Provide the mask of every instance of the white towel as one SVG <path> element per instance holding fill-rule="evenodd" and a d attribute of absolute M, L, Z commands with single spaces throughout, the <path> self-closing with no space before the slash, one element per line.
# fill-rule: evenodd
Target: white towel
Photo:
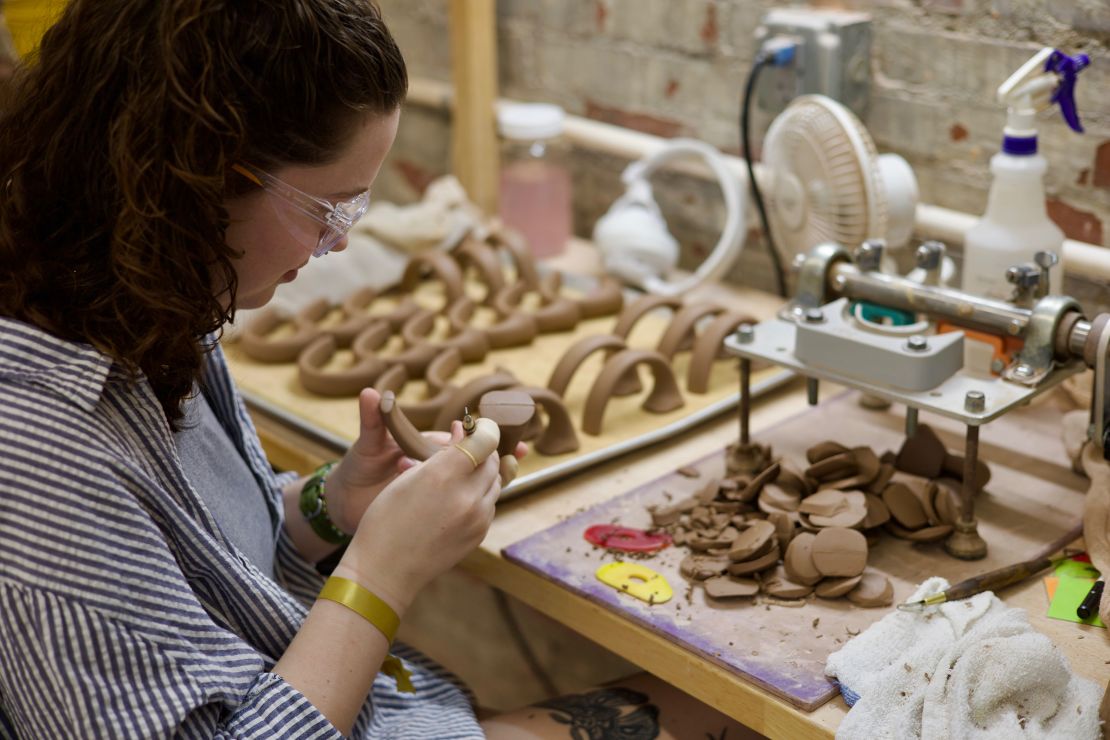
<path fill-rule="evenodd" d="M 1098 710 L 1102 689 L 1092 682 L 1072 675 L 1066 660 L 1047 637 L 1033 631 L 1023 610 L 1006 606 L 990 592 L 916 612 L 894 611 L 827 658 L 826 674 L 839 682 L 844 697 L 852 707 L 835 734 L 839 740 L 920 737 L 926 740 L 973 737 L 1006 740 L 1025 738 L 1066 738 L 1070 740 L 1095 740 L 1100 737 Z M 943 578 L 930 578 L 908 600 L 917 601 L 949 587 Z"/>

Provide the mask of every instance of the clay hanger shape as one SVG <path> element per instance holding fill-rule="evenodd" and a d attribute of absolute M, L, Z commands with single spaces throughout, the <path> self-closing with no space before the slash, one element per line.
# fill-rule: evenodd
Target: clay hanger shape
<path fill-rule="evenodd" d="M 495 295 L 505 287 L 506 281 L 497 253 L 493 248 L 471 237 L 467 237 L 451 252 L 451 256 L 458 262 L 465 276 L 467 268 L 472 267 L 478 274 L 481 282 L 486 288 L 482 304 L 487 305 L 491 304 Z"/>
<path fill-rule="evenodd" d="M 624 303 L 623 291 L 620 282 L 610 276 L 603 276 L 595 288 L 577 301 L 581 310 L 583 320 L 616 314 L 621 311 Z"/>
<path fill-rule="evenodd" d="M 408 379 L 417 379 L 423 377 L 428 366 L 440 353 L 440 349 L 430 344 L 421 344 L 407 348 L 401 352 L 390 355 L 377 354 L 388 342 L 392 335 L 391 324 L 387 319 L 384 323 L 375 321 L 354 340 L 351 349 L 361 356 L 368 357 L 376 355 L 383 361 L 386 366 L 400 365 L 404 367 Z"/>
<path fill-rule="evenodd" d="M 424 375 L 424 380 L 431 394 L 436 395 L 453 384 L 449 381 L 464 363 L 461 352 L 456 348 L 448 348 L 438 354 L 428 366 Z"/>
<path fill-rule="evenodd" d="M 535 320 L 530 314 L 519 312 L 507 316 L 498 313 L 499 321 L 489 326 L 480 327 L 480 331 L 486 334 L 491 349 L 496 349 L 530 344 L 540 331 Z M 465 296 L 455 301 L 447 311 L 447 317 L 454 333 L 459 334 L 466 330 L 476 310 L 476 303 L 470 298 Z"/>
<path fill-rule="evenodd" d="M 622 337 L 604 334 L 587 336 L 572 344 L 558 361 L 550 376 L 547 387 L 561 397 L 564 395 L 574 375 L 586 359 L 595 352 L 606 349 L 608 357 L 614 352 L 627 349 L 627 345 Z M 642 390 L 637 373 L 633 372 L 629 377 L 636 386 L 622 396 Z M 633 383 L 624 383 L 626 390 Z"/>
<path fill-rule="evenodd" d="M 342 305 L 347 314 L 354 315 L 364 313 L 368 314 L 370 319 L 380 318 L 389 322 L 391 328 L 395 333 L 420 307 L 410 295 L 400 294 L 397 305 L 390 310 L 380 314 L 371 311 L 374 303 L 380 298 L 388 296 L 396 290 L 383 291 L 367 286 L 356 291 L 343 300 Z"/>
<path fill-rule="evenodd" d="M 406 401 L 403 405 L 403 411 L 405 415 L 413 424 L 421 429 L 430 430 L 434 428 L 434 423 L 441 409 L 458 389 L 449 385 L 442 388 L 431 397 L 421 401 L 411 402 Z M 393 365 L 380 375 L 373 386 L 383 397 L 388 392 L 398 395 L 410 378 L 403 365 Z"/>
<path fill-rule="evenodd" d="M 532 447 L 542 455 L 553 456 L 568 453 L 579 449 L 580 444 L 568 411 L 560 396 L 547 388 L 527 386 L 517 386 L 510 389 L 527 393 L 536 404 L 541 407 L 547 419 L 546 425 L 540 423 L 541 430 Z M 527 428 L 522 439 L 531 439 Z M 539 420 L 539 413 L 534 417 Z"/>
<path fill-rule="evenodd" d="M 283 363 L 295 361 L 302 351 L 321 335 L 321 330 L 316 324 L 298 316 L 287 317 L 272 306 L 259 311 L 244 327 L 239 342 L 244 352 L 254 360 L 267 363 Z M 292 323 L 295 329 L 293 335 L 276 338 L 271 336 L 276 329 L 286 323 Z"/>
<path fill-rule="evenodd" d="M 374 319 L 364 312 L 349 313 L 341 304 L 337 306 L 324 299 L 319 299 L 310 303 L 298 312 L 297 316 L 318 326 L 322 332 L 334 337 L 339 347 L 348 347 L 357 335 L 364 331 Z M 338 311 L 342 317 L 338 323 L 327 324 L 323 323 L 333 311 Z"/>
<path fill-rule="evenodd" d="M 463 274 L 459 264 L 447 254 L 436 251 L 429 251 L 413 255 L 405 269 L 400 282 L 401 289 L 412 293 L 417 287 L 418 283 L 430 273 L 443 285 L 444 301 L 439 310 L 443 310 L 453 302 L 465 294 Z"/>
<path fill-rule="evenodd" d="M 676 312 L 667 328 L 662 336 L 656 349 L 668 359 L 672 359 L 677 352 L 692 348 L 696 336 L 696 326 L 699 321 L 708 316 L 717 316 L 726 310 L 717 304 L 706 302 L 700 302 L 684 306 Z"/>
<path fill-rule="evenodd" d="M 516 269 L 517 277 L 516 283 L 522 283 L 529 289 L 539 289 L 540 279 L 533 256 L 522 235 L 500 224 L 492 227 L 486 241 L 496 249 L 502 249 L 508 253 Z"/>
<path fill-rule="evenodd" d="M 490 343 L 484 331 L 470 327 L 441 341 L 435 341 L 428 339 L 434 330 L 438 313 L 422 308 L 402 326 L 401 333 L 402 338 L 409 347 L 413 347 L 425 344 L 435 347 L 437 352 L 453 347 L 459 349 L 465 362 L 478 362 L 485 358 L 490 349 Z"/>
<path fill-rule="evenodd" d="M 627 339 L 635 326 L 643 316 L 655 309 L 665 307 L 677 312 L 682 306 L 681 299 L 653 294 L 645 294 L 626 306 L 620 315 L 612 331 L 614 335 Z"/>
<path fill-rule="evenodd" d="M 756 322 L 750 316 L 730 311 L 718 316 L 697 336 L 692 357 L 688 368 L 687 383 L 687 391 L 694 393 L 706 393 L 709 389 L 709 384 L 713 363 L 720 353 L 723 346 L 724 339 L 742 324 Z"/>
<path fill-rule="evenodd" d="M 371 352 L 360 351 L 358 347 L 351 347 L 356 360 L 351 366 L 336 370 L 325 370 L 334 355 L 341 345 L 338 339 L 331 335 L 325 334 L 306 347 L 298 358 L 298 376 L 303 388 L 319 395 L 332 397 L 356 395 L 364 388 L 371 386 L 386 368 L 386 364 Z M 381 326 L 383 330 L 388 332 L 389 326 L 385 320 L 376 320 Z"/>
<path fill-rule="evenodd" d="M 448 431 L 452 421 L 462 417 L 466 408 L 476 408 L 479 399 L 488 392 L 508 389 L 521 383 L 510 373 L 501 369 L 492 373 L 475 378 L 460 387 L 456 388 L 447 396 L 434 420 L 431 428 L 437 430 Z M 406 414 L 409 409 L 406 405 Z"/>
<path fill-rule="evenodd" d="M 397 402 L 395 394 L 390 390 L 382 395 L 379 406 L 384 422 L 390 434 L 404 453 L 411 458 L 418 461 L 425 461 L 445 447 L 433 442 L 426 437 L 415 427 Z M 496 446 L 489 434 L 482 429 L 485 425 L 480 418 L 476 424 L 477 430 L 459 443 L 471 450 L 474 457 L 480 460 L 493 452 Z M 486 420 L 491 424 L 496 424 L 491 420 Z"/>
<path fill-rule="evenodd" d="M 652 390 L 640 407 L 652 413 L 665 413 L 681 407 L 684 402 L 668 360 L 656 351 L 629 349 L 619 352 L 609 359 L 594 383 L 587 398 L 582 427 L 585 432 L 595 436 L 601 433 L 603 416 L 608 399 L 613 395 L 613 388 L 622 377 L 640 364 L 647 365 L 652 372 L 654 383 Z"/>
<path fill-rule="evenodd" d="M 556 296 L 552 298 L 550 293 L 539 291 L 541 296 L 541 307 L 530 314 L 535 320 L 540 333 L 549 333 L 573 330 L 581 319 L 582 315 L 578 304 L 564 296 Z M 493 306 L 502 315 L 511 315 L 525 311 L 520 305 L 529 288 L 523 283 L 519 282 L 505 288 L 495 296 Z"/>

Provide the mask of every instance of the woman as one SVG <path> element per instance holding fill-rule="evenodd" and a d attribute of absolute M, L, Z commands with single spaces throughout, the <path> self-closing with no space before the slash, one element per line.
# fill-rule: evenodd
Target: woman
<path fill-rule="evenodd" d="M 496 456 L 451 448 L 418 465 L 406 459 L 385 431 L 372 389 L 362 393 L 360 436 L 342 460 L 303 479 L 273 475 L 214 340 L 237 309 L 261 306 L 312 257 L 345 247 L 345 232 L 366 208 L 369 188 L 394 138 L 407 81 L 403 59 L 374 6 L 362 0 L 73 0 L 17 81 L 11 106 L 0 122 L 0 736 L 35 737 L 477 737 L 483 735 L 466 694 L 442 670 L 406 648 L 387 654 L 396 622 L 422 587 L 479 543 L 490 523 L 499 489 Z M 660 712 L 640 693 L 601 694 L 552 705 L 541 718 L 560 735 L 604 715 L 651 730 Z M 348 545 L 325 588 L 312 565 L 343 544 Z M 504 719 L 491 731 L 513 734 L 536 725 L 536 712 Z M 457 424 L 452 441 L 466 446 Z"/>

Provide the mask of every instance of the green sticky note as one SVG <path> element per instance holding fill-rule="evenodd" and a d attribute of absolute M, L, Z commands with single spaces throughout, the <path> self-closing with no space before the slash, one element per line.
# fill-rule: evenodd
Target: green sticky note
<path fill-rule="evenodd" d="M 1059 563 L 1055 569 L 1055 574 L 1061 578 L 1067 578 L 1089 580 L 1098 579 L 1099 573 L 1090 562 L 1082 562 L 1070 558 Z"/>
<path fill-rule="evenodd" d="M 1086 597 L 1094 583 L 1096 579 L 1060 577 L 1048 611 L 1048 617 L 1056 619 L 1106 628 L 1096 613 L 1090 618 L 1085 620 L 1078 617 L 1076 611 L 1078 607 Z"/>

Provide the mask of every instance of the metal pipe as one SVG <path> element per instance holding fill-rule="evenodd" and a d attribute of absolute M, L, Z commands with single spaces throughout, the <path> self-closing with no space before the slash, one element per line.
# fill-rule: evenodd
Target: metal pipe
<path fill-rule="evenodd" d="M 905 425 L 905 435 L 908 439 L 916 436 L 918 424 L 918 408 L 907 406 L 906 410 Z"/>
<path fill-rule="evenodd" d="M 975 520 L 974 511 L 974 500 L 978 490 L 978 468 L 979 426 L 968 425 L 966 433 L 964 465 L 963 473 L 964 477 L 961 493 L 961 501 L 959 521 L 965 524 L 974 524 Z"/>
<path fill-rule="evenodd" d="M 863 273 L 855 265 L 845 262 L 837 262 L 829 268 L 828 285 L 834 295 L 873 302 L 882 305 L 914 312 L 920 312 L 948 320 L 954 324 L 999 335 L 1019 337 L 1025 336 L 1033 311 L 1001 301 L 976 296 L 948 288 L 923 285 L 903 277 L 874 272 Z M 1081 319 L 1072 326 L 1067 341 L 1059 344 L 1067 347 L 1069 357 L 1083 357 L 1082 348 L 1091 327 L 1089 320 Z"/>
<path fill-rule="evenodd" d="M 739 441 L 742 446 L 750 445 L 750 433 L 749 429 L 750 419 L 750 389 L 751 359 L 741 357 L 740 362 L 740 393 L 739 402 L 740 434 Z"/>

